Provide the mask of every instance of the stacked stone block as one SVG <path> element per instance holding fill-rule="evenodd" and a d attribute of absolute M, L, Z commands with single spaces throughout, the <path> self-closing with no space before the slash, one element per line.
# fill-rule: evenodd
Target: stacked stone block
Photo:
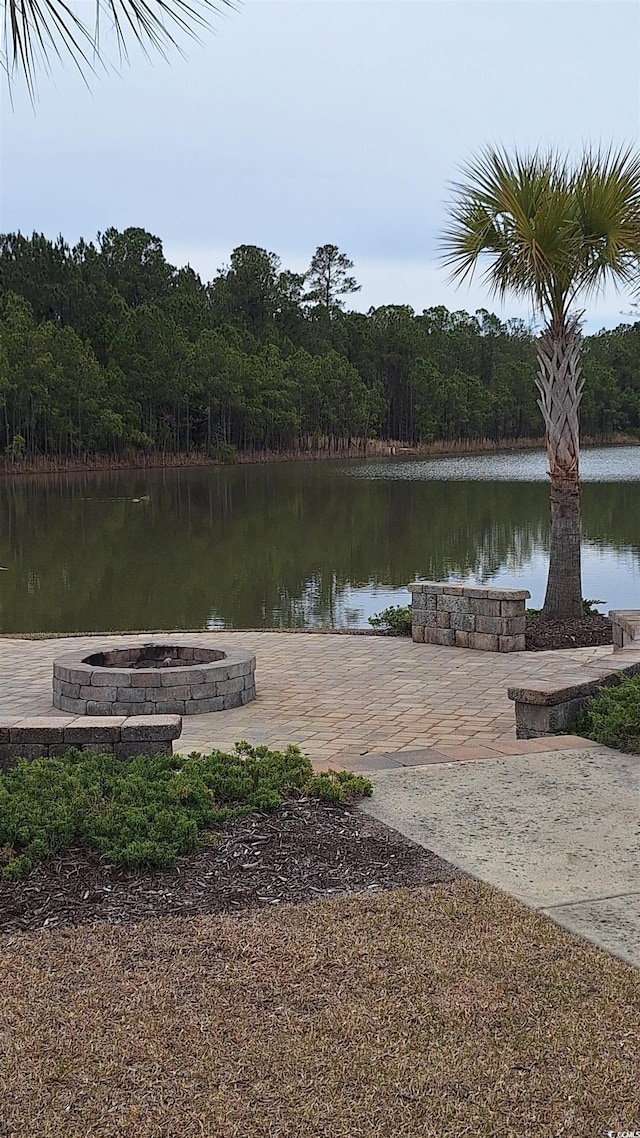
<path fill-rule="evenodd" d="M 525 647 L 525 603 L 531 594 L 526 590 L 496 589 L 457 585 L 439 582 L 416 582 L 408 586 L 412 596 L 412 638 L 416 642 L 496 652 L 524 651 Z"/>
<path fill-rule="evenodd" d="M 614 652 L 624 649 L 632 645 L 640 646 L 640 610 L 610 610 L 609 615 L 612 625 Z"/>
<path fill-rule="evenodd" d="M 508 688 L 508 698 L 515 703 L 516 734 L 518 739 L 529 739 L 564 733 L 571 729 L 571 723 L 576 714 L 605 687 L 616 686 L 623 678 L 640 675 L 640 639 L 635 639 L 614 650 L 613 654 L 585 660 L 582 664 L 575 663 L 573 671 L 566 670 L 561 679 L 541 678 L 526 687 L 513 685 Z M 632 610 L 631 615 L 640 615 L 636 610 Z"/>
<path fill-rule="evenodd" d="M 103 653 L 71 653 L 57 658 L 53 665 L 53 705 L 58 709 L 76 714 L 121 716 L 167 714 L 189 715 L 223 711 L 242 706 L 256 698 L 255 674 L 256 658 L 252 653 L 242 650 L 219 650 L 185 646 L 174 647 L 152 644 L 118 649 Z M 160 667 L 127 667 L 149 652 L 157 656 L 160 648 L 170 654 L 176 666 Z"/>
<path fill-rule="evenodd" d="M 68 717 L 52 716 L 0 717 L 0 769 L 8 769 L 20 758 L 30 759 L 59 756 L 72 749 L 114 754 L 121 758 L 142 754 L 172 754 L 172 740 L 181 736 L 182 718 L 178 715 L 153 715 L 122 717 Z"/>

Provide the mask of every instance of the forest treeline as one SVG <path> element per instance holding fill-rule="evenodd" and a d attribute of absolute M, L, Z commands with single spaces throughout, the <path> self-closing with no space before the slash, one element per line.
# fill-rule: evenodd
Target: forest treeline
<path fill-rule="evenodd" d="M 502 321 L 484 309 L 473 314 L 436 307 L 418 313 L 406 305 L 384 305 L 364 313 L 346 310 L 347 298 L 359 291 L 350 260 L 333 245 L 318 247 L 306 275 L 283 270 L 277 255 L 254 246 L 239 246 L 212 282 L 204 283 L 192 269 L 168 264 L 159 238 L 138 229 L 107 230 L 93 242 L 50 241 L 40 234 L 0 236 L 0 452 L 19 460 L 38 456 L 123 455 L 132 450 L 194 452 L 229 458 L 236 450 L 289 450 L 302 439 L 385 438 L 414 445 L 441 441 L 540 437 L 542 426 L 535 385 L 535 338 L 521 320 Z M 640 321 L 585 338 L 582 420 L 583 434 L 604 439 L 618 432 L 640 436 Z"/>

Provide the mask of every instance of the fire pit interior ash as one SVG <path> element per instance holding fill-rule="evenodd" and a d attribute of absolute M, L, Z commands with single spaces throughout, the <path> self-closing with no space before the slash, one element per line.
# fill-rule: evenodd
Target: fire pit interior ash
<path fill-rule="evenodd" d="M 128 715 L 174 713 L 185 715 L 227 710 L 241 706 L 255 699 L 255 655 L 240 649 L 217 649 L 193 645 L 145 644 L 111 648 L 89 654 L 73 653 L 55 659 L 53 667 L 53 702 L 55 707 L 76 714 L 103 715 Z"/>
<path fill-rule="evenodd" d="M 126 649 L 115 649 L 104 652 L 98 652 L 84 658 L 85 662 L 90 665 L 103 668 L 154 669 L 170 667 L 182 667 L 225 659 L 226 653 L 220 650 L 189 648 L 174 646 L 148 644 L 140 648 Z"/>

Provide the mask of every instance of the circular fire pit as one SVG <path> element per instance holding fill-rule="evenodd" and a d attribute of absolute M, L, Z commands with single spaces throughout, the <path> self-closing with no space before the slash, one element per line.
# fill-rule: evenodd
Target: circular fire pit
<path fill-rule="evenodd" d="M 53 664 L 53 703 L 56 708 L 77 714 L 100 715 L 128 715 L 174 713 L 183 715 L 200 714 L 237 708 L 255 699 L 255 655 L 239 649 L 210 649 L 197 646 L 148 644 L 121 647 L 90 653 L 71 653 L 57 658 Z"/>

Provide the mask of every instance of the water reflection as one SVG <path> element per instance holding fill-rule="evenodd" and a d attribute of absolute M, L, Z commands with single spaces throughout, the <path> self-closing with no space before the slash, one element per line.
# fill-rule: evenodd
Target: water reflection
<path fill-rule="evenodd" d="M 366 617 L 392 603 L 407 603 L 406 583 L 415 578 L 451 578 L 529 587 L 534 605 L 541 603 L 546 575 L 548 502 L 544 454 L 530 453 L 428 462 L 327 463 L 35 477 L 0 481 L 0 566 L 0 628 L 3 632 L 132 629 L 181 627 L 366 626 Z M 640 480 L 639 449 L 585 451 L 584 529 L 585 545 L 584 595 L 601 598 L 611 607 L 640 607 L 639 515 L 636 482 Z M 442 478 L 414 476 L 420 467 L 441 471 Z M 501 477 L 509 462 L 518 482 Z M 490 477 L 478 476 L 479 462 Z M 610 468 L 617 480 L 603 479 Z"/>
<path fill-rule="evenodd" d="M 426 460 L 396 459 L 381 459 L 355 465 L 350 472 L 353 477 L 369 479 L 378 478 L 408 480 L 469 481 L 547 482 L 548 464 L 544 451 L 522 451 L 507 453 L 445 457 Z M 583 448 L 579 462 L 582 482 L 640 482 L 640 446 L 627 447 Z"/>

